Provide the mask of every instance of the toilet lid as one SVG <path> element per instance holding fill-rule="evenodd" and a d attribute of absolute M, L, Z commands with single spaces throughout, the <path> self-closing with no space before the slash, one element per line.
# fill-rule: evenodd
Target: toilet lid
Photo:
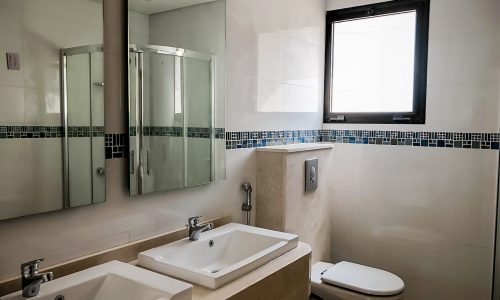
<path fill-rule="evenodd" d="M 349 262 L 341 262 L 336 264 L 323 273 L 321 279 L 324 282 L 352 290 L 370 295 L 385 296 L 394 295 L 403 291 L 404 287 L 404 282 L 397 276 L 386 271 Z"/>

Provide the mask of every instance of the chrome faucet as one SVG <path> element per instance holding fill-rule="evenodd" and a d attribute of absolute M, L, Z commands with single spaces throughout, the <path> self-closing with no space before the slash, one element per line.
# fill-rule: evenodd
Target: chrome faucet
<path fill-rule="evenodd" d="M 194 216 L 196 217 L 192 217 L 188 218 L 188 228 L 189 240 L 194 241 L 198 241 L 199 237 L 202 232 L 210 230 L 214 228 L 214 224 L 213 223 L 209 223 L 201 225 L 199 223 L 201 216 Z"/>
<path fill-rule="evenodd" d="M 25 298 L 29 298 L 37 296 L 39 293 L 41 284 L 53 280 L 53 272 L 41 273 L 38 272 L 39 264 L 44 258 L 24 263 L 21 266 L 22 292 L 22 296 Z"/>

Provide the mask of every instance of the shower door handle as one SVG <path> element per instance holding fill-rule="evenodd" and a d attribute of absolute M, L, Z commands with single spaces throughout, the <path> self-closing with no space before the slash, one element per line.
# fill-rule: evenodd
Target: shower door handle
<path fill-rule="evenodd" d="M 150 154 L 149 150 L 147 150 L 146 155 L 146 162 L 147 174 L 149 177 L 150 173 Z"/>
<path fill-rule="evenodd" d="M 135 173 L 135 152 L 132 150 L 130 154 L 130 173 L 133 174 Z"/>

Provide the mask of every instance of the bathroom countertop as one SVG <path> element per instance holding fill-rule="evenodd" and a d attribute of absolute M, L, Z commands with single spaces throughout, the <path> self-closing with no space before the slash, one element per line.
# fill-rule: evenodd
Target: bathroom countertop
<path fill-rule="evenodd" d="M 227 299 L 237 294 L 237 293 L 254 284 L 266 277 L 287 266 L 293 262 L 311 253 L 311 247 L 307 244 L 299 241 L 298 247 L 286 253 L 272 261 L 256 269 L 233 281 L 215 290 L 194 284 L 193 291 L 193 295 L 192 300 L 214 300 Z"/>
<path fill-rule="evenodd" d="M 263 147 L 255 149 L 258 152 L 277 152 L 288 153 L 308 151 L 330 149 L 334 147 L 334 143 L 328 143 L 308 143 L 292 144 L 273 146 Z"/>

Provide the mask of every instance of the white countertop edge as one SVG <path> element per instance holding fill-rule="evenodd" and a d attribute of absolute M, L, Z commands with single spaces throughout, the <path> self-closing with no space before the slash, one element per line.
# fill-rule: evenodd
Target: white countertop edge
<path fill-rule="evenodd" d="M 334 146 L 334 144 L 325 142 L 326 143 L 302 143 L 282 145 L 262 147 L 256 148 L 256 152 L 279 152 L 286 153 L 301 152 L 308 151 L 321 150 L 332 149 Z"/>

